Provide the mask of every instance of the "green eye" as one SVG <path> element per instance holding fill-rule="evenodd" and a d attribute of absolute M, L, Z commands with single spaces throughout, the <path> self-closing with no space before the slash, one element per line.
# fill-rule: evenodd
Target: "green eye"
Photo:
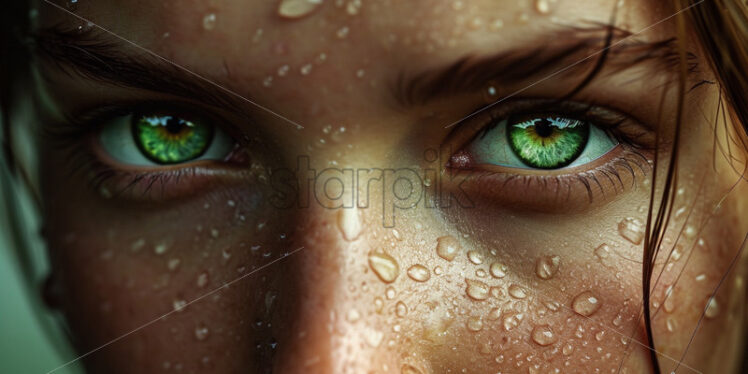
<path fill-rule="evenodd" d="M 133 114 L 126 116 L 118 117 L 103 125 L 101 132 L 100 142 L 103 149 L 113 158 L 126 164 L 142 166 L 173 165 L 199 160 L 220 160 L 226 157 L 233 148 L 233 142 L 229 136 L 206 120 L 193 120 L 174 115 Z"/>
<path fill-rule="evenodd" d="M 132 128 L 135 141 L 142 153 L 149 159 L 159 164 L 171 164 L 180 163 L 192 160 L 204 154 L 213 139 L 213 128 L 207 125 L 186 120 L 172 116 L 134 116 Z"/>
<path fill-rule="evenodd" d="M 582 165 L 591 162 L 615 148 L 618 143 L 599 127 L 584 121 L 564 117 L 538 116 L 530 119 L 515 120 L 511 118 L 503 120 L 474 141 L 470 146 L 472 155 L 477 163 L 490 164 L 509 167 L 539 169 L 555 169 Z"/>

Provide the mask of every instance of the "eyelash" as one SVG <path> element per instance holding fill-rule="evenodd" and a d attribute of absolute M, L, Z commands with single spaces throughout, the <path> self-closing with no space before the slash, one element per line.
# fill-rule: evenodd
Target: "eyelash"
<path fill-rule="evenodd" d="M 234 173 L 247 175 L 246 168 L 231 168 L 232 164 L 245 164 L 248 158 L 242 153 L 248 142 L 247 137 L 234 135 L 235 130 L 222 127 L 236 143 L 233 151 L 222 161 L 225 173 L 213 171 L 216 167 L 206 168 L 199 163 L 195 165 L 188 164 L 137 170 L 116 167 L 103 160 L 96 137 L 101 129 L 101 124 L 116 117 L 154 110 L 177 113 L 194 113 L 206 118 L 213 119 L 215 123 L 226 123 L 212 115 L 207 115 L 201 111 L 185 110 L 185 104 L 169 102 L 156 102 L 145 104 L 132 104 L 110 105 L 83 112 L 79 115 L 67 116 L 63 122 L 43 126 L 42 137 L 47 141 L 67 153 L 70 174 L 83 173 L 91 188 L 105 198 L 115 197 L 130 197 L 140 200 L 164 201 L 214 184 L 214 177 L 228 174 L 229 168 Z M 180 180 L 187 177 L 192 178 L 194 182 L 189 186 L 182 186 Z"/>
<path fill-rule="evenodd" d="M 451 135 L 457 136 L 457 141 L 446 143 L 459 151 L 454 152 L 447 167 L 448 171 L 454 173 L 468 171 L 477 184 L 476 191 L 480 194 L 490 194 L 492 199 L 520 200 L 519 196 L 513 199 L 506 192 L 519 189 L 522 193 L 556 197 L 565 190 L 567 196 L 557 208 L 561 209 L 568 206 L 574 184 L 579 184 L 585 188 L 588 205 L 596 202 L 597 191 L 605 197 L 611 197 L 603 186 L 607 184 L 613 185 L 614 195 L 626 190 L 628 184 L 623 181 L 631 176 L 631 186 L 636 185 L 639 175 L 647 175 L 651 169 L 650 156 L 655 147 L 651 130 L 636 120 L 619 112 L 593 105 L 574 102 L 561 102 L 545 99 L 518 99 L 504 103 L 500 106 L 489 108 L 460 123 Z M 551 170 L 529 170 L 498 166 L 491 166 L 495 170 L 478 169 L 469 163 L 471 158 L 466 149 L 474 140 L 483 136 L 502 120 L 515 115 L 540 116 L 558 116 L 587 121 L 603 129 L 620 144 L 608 153 L 616 152 L 615 158 L 610 158 L 614 155 L 607 155 L 584 166 Z M 535 200 L 519 204 L 528 209 L 534 203 L 547 212 L 548 207 Z M 456 156 L 468 162 L 457 167 L 451 162 Z M 622 176 L 621 169 L 627 174 Z M 588 165 L 595 165 L 591 170 Z"/>

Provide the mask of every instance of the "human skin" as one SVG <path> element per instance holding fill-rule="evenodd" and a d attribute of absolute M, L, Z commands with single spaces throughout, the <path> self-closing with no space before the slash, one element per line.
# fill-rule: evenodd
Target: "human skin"
<path fill-rule="evenodd" d="M 68 318 L 78 350 L 83 354 L 170 312 L 168 316 L 108 345 L 83 359 L 91 372 L 228 372 L 327 373 L 652 372 L 642 317 L 642 245 L 623 238 L 618 225 L 629 217 L 645 222 L 652 185 L 661 186 L 666 165 L 660 163 L 654 184 L 652 165 L 639 159 L 639 167 L 616 166 L 622 181 L 600 175 L 591 187 L 592 202 L 583 183 L 568 181 L 560 194 L 539 182 L 513 183 L 506 175 L 576 175 L 627 154 L 623 144 L 598 161 L 564 171 L 532 171 L 472 165 L 471 178 L 461 186 L 474 205 L 397 210 L 393 228 L 383 222 L 387 191 L 372 183 L 369 207 L 332 209 L 314 203 L 282 209 L 272 205 L 268 169 L 296 169 L 298 156 L 308 156 L 312 168 L 444 169 L 446 165 L 424 160 L 427 149 L 463 150 L 483 124 L 461 124 L 446 128 L 487 102 L 483 90 L 453 94 L 432 102 L 400 105 L 391 90 L 402 72 L 413 74 L 448 65 L 466 55 L 483 56 L 548 42 L 561 25 L 585 26 L 610 22 L 614 1 L 558 0 L 547 14 L 530 1 L 474 1 L 436 5 L 426 1 L 364 2 L 355 14 L 329 0 L 309 15 L 293 20 L 278 17 L 278 2 L 256 1 L 80 1 L 74 13 L 184 68 L 223 87 L 223 93 L 238 102 L 235 113 L 197 100 L 99 82 L 64 72 L 41 59 L 36 63 L 39 110 L 36 123 L 60 123 L 64 116 L 117 101 L 177 101 L 227 119 L 242 134 L 254 139 L 247 145 L 249 161 L 230 166 L 216 161 L 188 165 L 198 171 L 175 182 L 157 182 L 150 191 L 138 185 L 125 194 L 112 194 L 123 183 L 116 179 L 92 189 L 86 166 L 71 165 L 70 150 L 47 137 L 41 140 L 41 181 L 45 228 L 58 306 Z M 729 372 L 741 360 L 746 268 L 745 256 L 728 272 L 748 228 L 746 182 L 737 183 L 746 155 L 733 142 L 734 171 L 723 151 L 713 152 L 715 132 L 720 145 L 743 138 L 722 118 L 714 132 L 719 96 L 717 84 L 703 84 L 685 97 L 674 211 L 686 207 L 672 219 L 653 273 L 652 330 L 663 373 L 672 371 L 683 355 L 711 294 L 727 273 L 707 317 L 702 321 L 678 371 Z M 677 101 L 677 63 L 668 74 L 645 64 L 608 70 L 572 99 L 618 110 L 646 125 L 639 130 L 672 140 Z M 515 99 L 556 98 L 570 92 L 592 66 L 588 64 L 543 81 L 495 82 L 503 96 L 525 88 Z M 636 32 L 674 13 L 664 2 L 625 1 L 616 24 Z M 38 4 L 41 28 L 62 24 L 73 29 L 82 21 L 47 3 Z M 673 18 L 636 36 L 640 41 L 659 41 L 677 35 Z M 376 273 L 371 253 L 387 253 L 400 269 L 394 281 Z M 117 170 L 146 170 L 113 162 L 90 137 L 76 142 Z M 436 253 L 438 239 L 450 235 L 460 243 L 459 253 L 451 262 Z M 715 78 L 696 43 L 688 42 L 701 68 L 688 84 Z M 585 317 L 573 300 L 586 291 L 597 298 L 600 308 Z M 545 280 L 537 272 L 541 256 L 558 256 L 558 270 Z M 429 270 L 429 280 L 417 281 L 407 270 L 418 264 Z M 475 296 L 475 280 L 493 288 L 485 298 Z M 494 277 L 489 270 L 492 263 L 504 263 L 506 276 Z M 123 42 L 121 53 L 145 56 L 143 50 Z M 175 302 L 192 300 L 218 290 L 174 313 Z M 643 143 L 642 156 L 652 162 L 655 151 Z M 594 251 L 604 243 L 612 249 L 607 258 Z M 215 26 L 204 28 L 204 16 L 215 13 Z M 676 244 L 681 248 L 667 266 L 664 259 Z M 479 178 L 481 167 L 504 176 Z M 459 186 L 444 181 L 441 187 L 456 193 Z M 538 335 L 546 325 L 553 337 Z M 308 75 L 299 70 L 312 63 Z"/>

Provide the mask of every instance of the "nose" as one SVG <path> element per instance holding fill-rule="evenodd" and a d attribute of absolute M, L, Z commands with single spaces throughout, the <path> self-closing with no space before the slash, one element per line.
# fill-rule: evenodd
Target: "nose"
<path fill-rule="evenodd" d="M 385 329 L 388 325 L 383 312 L 385 301 L 374 294 L 385 295 L 388 284 L 400 276 L 396 263 L 387 264 L 387 255 L 376 252 L 380 245 L 374 225 L 366 225 L 372 219 L 362 209 L 354 208 L 329 209 L 318 206 L 311 206 L 302 213 L 304 217 L 294 240 L 304 248 L 289 258 L 287 269 L 291 269 L 284 282 L 293 286 L 285 291 L 279 310 L 281 328 L 277 329 L 278 346 L 274 361 L 279 373 L 359 373 L 400 371 L 402 356 L 408 354 L 388 344 L 392 327 Z M 369 264 L 371 251 L 376 253 L 373 258 L 380 261 L 384 274 L 377 274 Z"/>

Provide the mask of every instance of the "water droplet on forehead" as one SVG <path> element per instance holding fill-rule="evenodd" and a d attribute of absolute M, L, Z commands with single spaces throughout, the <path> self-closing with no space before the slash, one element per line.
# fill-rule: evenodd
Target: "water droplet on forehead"
<path fill-rule="evenodd" d="M 316 9 L 317 9 L 322 2 L 322 0 L 282 0 L 279 5 L 277 12 L 280 17 L 288 19 L 295 19 L 304 17 L 312 13 Z"/>
<path fill-rule="evenodd" d="M 589 316 L 596 312 L 600 308 L 601 304 L 596 296 L 590 291 L 584 291 L 575 297 L 572 302 L 572 309 L 577 313 L 583 316 Z"/>
<path fill-rule="evenodd" d="M 619 222 L 618 227 L 619 234 L 626 239 L 632 243 L 637 245 L 641 243 L 644 235 L 644 228 L 642 222 L 635 218 L 626 218 Z"/>

